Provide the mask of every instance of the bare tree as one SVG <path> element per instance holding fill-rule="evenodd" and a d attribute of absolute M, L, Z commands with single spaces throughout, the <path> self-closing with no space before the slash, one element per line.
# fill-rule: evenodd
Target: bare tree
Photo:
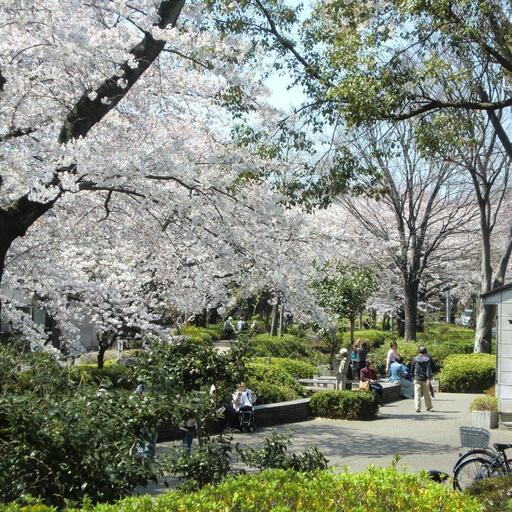
<path fill-rule="evenodd" d="M 369 182 L 367 191 L 381 196 L 380 200 L 343 197 L 340 201 L 368 233 L 382 242 L 385 249 L 401 279 L 404 303 L 404 338 L 415 341 L 418 321 L 418 300 L 420 285 L 428 270 L 440 263 L 458 258 L 468 243 L 467 233 L 474 214 L 471 191 L 460 179 L 460 170 L 455 166 L 444 161 L 424 158 L 419 152 L 412 123 L 389 129 L 385 134 L 382 127 L 380 131 L 371 131 L 361 135 L 355 143 L 359 156 L 367 166 L 374 167 L 381 175 L 377 181 Z"/>
<path fill-rule="evenodd" d="M 504 206 L 510 202 L 510 158 L 500 145 L 498 139 L 498 132 L 503 129 L 503 111 L 494 112 L 492 119 L 484 113 L 474 113 L 471 117 L 471 122 L 466 123 L 466 139 L 468 143 L 458 147 L 451 159 L 453 163 L 458 164 L 468 172 L 473 186 L 479 213 L 480 247 L 480 292 L 484 293 L 503 285 L 512 250 L 512 224 L 509 219 L 504 219 Z M 496 311 L 494 307 L 483 307 L 481 301 L 477 300 L 475 343 L 474 348 L 475 352 L 490 352 L 492 327 Z M 499 237 L 500 243 L 493 243 Z"/>

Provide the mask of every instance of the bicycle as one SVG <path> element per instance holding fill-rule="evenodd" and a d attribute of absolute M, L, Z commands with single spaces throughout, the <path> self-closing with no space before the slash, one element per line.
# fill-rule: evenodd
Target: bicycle
<path fill-rule="evenodd" d="M 512 448 L 512 444 L 494 443 L 493 449 L 485 448 L 477 448 L 470 450 L 461 456 L 454 467 L 453 486 L 455 490 L 464 490 L 476 481 L 483 479 L 506 475 L 512 472 L 510 462 L 505 452 L 508 449 Z"/>

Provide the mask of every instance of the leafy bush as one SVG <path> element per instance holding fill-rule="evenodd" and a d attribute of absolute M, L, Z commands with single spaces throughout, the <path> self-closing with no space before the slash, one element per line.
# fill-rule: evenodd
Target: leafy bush
<path fill-rule="evenodd" d="M 484 396 L 480 397 L 476 397 L 470 405 L 470 411 L 483 411 L 498 412 L 498 403 L 496 398 L 492 396 Z"/>
<path fill-rule="evenodd" d="M 247 383 L 264 382 L 287 387 L 293 390 L 299 395 L 303 393 L 304 388 L 298 383 L 292 375 L 283 369 L 275 365 L 262 363 L 252 361 L 246 364 L 246 377 Z"/>
<path fill-rule="evenodd" d="M 446 358 L 440 376 L 440 386 L 443 391 L 450 392 L 481 392 L 495 383 L 496 366 L 496 359 L 494 355 L 488 354 L 469 354 L 467 355 L 453 355 Z"/>
<path fill-rule="evenodd" d="M 198 448 L 191 452 L 178 448 L 175 452 L 170 464 L 170 470 L 174 474 L 185 480 L 183 487 L 188 490 L 192 490 L 199 489 L 207 484 L 218 484 L 230 473 L 230 452 L 232 451 L 230 439 L 221 438 L 214 440 L 209 440 L 200 445 Z"/>
<path fill-rule="evenodd" d="M 282 370 L 288 373 L 297 379 L 300 378 L 312 378 L 318 371 L 317 367 L 310 363 L 296 359 L 286 358 L 270 358 L 269 364 Z M 256 358 L 254 362 L 261 363 L 265 363 L 264 358 Z"/>
<path fill-rule="evenodd" d="M 78 382 L 89 383 L 106 387 L 112 385 L 118 388 L 133 389 L 137 386 L 137 382 L 132 381 L 131 372 L 129 368 L 113 361 L 107 361 L 104 367 L 101 369 L 94 365 L 84 364 L 76 365 L 71 368 L 72 377 Z"/>
<path fill-rule="evenodd" d="M 512 511 L 512 475 L 508 475 L 502 477 L 490 478 L 477 481 L 467 490 L 468 494 L 475 497 L 483 506 L 482 512 Z"/>
<path fill-rule="evenodd" d="M 389 332 L 381 331 L 377 329 L 366 329 L 364 330 L 358 330 L 354 331 L 354 339 L 360 339 L 366 342 L 369 348 L 370 349 L 377 348 L 385 343 L 388 338 L 392 338 Z"/>
<path fill-rule="evenodd" d="M 328 418 L 356 420 L 365 420 L 374 419 L 378 411 L 379 406 L 378 401 L 374 394 L 370 392 L 354 391 L 319 391 L 313 395 L 310 401 L 310 407 L 313 415 Z"/>
<path fill-rule="evenodd" d="M 169 344 L 158 343 L 138 357 L 133 366 L 109 365 L 99 373 L 102 377 L 107 372 L 128 372 L 130 382 L 144 381 L 148 387 L 145 393 L 134 393 L 118 388 L 98 387 L 91 375 L 98 376 L 96 367 L 67 368 L 47 355 L 27 353 L 16 354 L 15 350 L 0 347 L 0 367 L 7 359 L 11 369 L 7 380 L 0 374 L 0 501 L 16 500 L 29 495 L 61 508 L 65 503 L 78 503 L 87 497 L 92 501 L 111 501 L 132 493 L 136 486 L 144 485 L 163 474 L 164 464 L 153 459 L 148 449 L 154 442 L 154 433 L 159 424 L 177 424 L 185 418 L 192 417 L 204 425 L 224 401 L 244 372 L 244 348 L 242 343 L 236 343 L 228 354 L 219 354 L 212 349 L 184 342 Z M 212 396 L 208 391 L 212 382 L 216 382 L 217 390 Z"/>
<path fill-rule="evenodd" d="M 304 393 L 299 393 L 295 390 L 284 385 L 280 385 L 254 380 L 248 380 L 248 387 L 257 395 L 257 404 L 267 404 L 293 400 L 303 397 Z"/>
<path fill-rule="evenodd" d="M 187 338 L 192 342 L 199 343 L 211 343 L 220 339 L 221 335 L 216 327 L 211 327 L 207 328 L 188 325 L 183 328 L 182 333 Z"/>
<path fill-rule="evenodd" d="M 279 469 L 269 470 L 253 475 L 243 475 L 226 479 L 218 486 L 209 485 L 196 492 L 171 491 L 154 498 L 147 496 L 127 498 L 113 505 L 98 505 L 85 508 L 80 512 L 132 512 L 136 511 L 153 512 L 206 512 L 236 511 L 241 512 L 261 511 L 286 512 L 433 512 L 482 512 L 482 508 L 475 498 L 464 493 L 457 492 L 433 482 L 424 474 L 400 472 L 394 468 L 371 468 L 361 473 L 334 473 L 327 471 L 307 473 Z M 54 512 L 52 508 L 37 504 L 25 506 L 13 503 L 2 507 L 2 512 Z M 497 508 L 487 510 L 503 510 L 499 501 Z"/>
<path fill-rule="evenodd" d="M 307 471 L 322 470 L 327 468 L 328 461 L 316 446 L 310 447 L 300 454 L 289 453 L 288 450 L 292 443 L 292 437 L 289 433 L 280 434 L 273 430 L 270 436 L 265 437 L 262 448 L 257 449 L 251 448 L 236 448 L 240 458 L 247 465 L 261 470 L 266 469 L 293 469 L 297 471 Z"/>
<path fill-rule="evenodd" d="M 87 496 L 94 501 L 110 501 L 130 494 L 137 485 L 145 485 L 159 474 L 158 467 L 146 457 L 138 455 L 136 447 L 143 441 L 143 432 L 150 432 L 156 423 L 156 414 L 147 397 L 113 393 L 104 390 L 100 392 L 90 386 L 79 389 L 75 394 L 67 394 L 64 388 L 59 395 L 38 397 L 30 393 L 19 395 L 8 395 L 0 400 L 0 501 L 11 501 L 28 494 L 42 498 L 50 504 L 62 506 L 66 500 L 79 501 Z"/>
<path fill-rule="evenodd" d="M 253 337 L 251 341 L 252 344 L 251 349 L 253 356 L 262 356 L 299 358 L 308 356 L 308 350 L 304 341 L 292 335 L 286 334 L 280 337 L 274 336 L 267 334 L 260 334 Z"/>

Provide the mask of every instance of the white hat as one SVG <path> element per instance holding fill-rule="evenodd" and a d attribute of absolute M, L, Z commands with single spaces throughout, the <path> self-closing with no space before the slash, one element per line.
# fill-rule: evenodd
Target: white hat
<path fill-rule="evenodd" d="M 340 355 L 346 355 L 348 354 L 348 350 L 345 348 L 341 348 L 339 352 Z"/>

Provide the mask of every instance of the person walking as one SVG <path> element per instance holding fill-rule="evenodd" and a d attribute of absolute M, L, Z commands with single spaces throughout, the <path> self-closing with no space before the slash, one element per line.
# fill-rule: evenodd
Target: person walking
<path fill-rule="evenodd" d="M 414 386 L 414 393 L 416 412 L 421 412 L 421 397 L 423 394 L 426 410 L 429 411 L 433 408 L 429 389 L 432 377 L 432 362 L 431 358 L 427 353 L 427 348 L 424 346 L 420 346 L 418 350 L 418 355 L 413 360 L 411 366 L 411 374 L 413 378 Z"/>

